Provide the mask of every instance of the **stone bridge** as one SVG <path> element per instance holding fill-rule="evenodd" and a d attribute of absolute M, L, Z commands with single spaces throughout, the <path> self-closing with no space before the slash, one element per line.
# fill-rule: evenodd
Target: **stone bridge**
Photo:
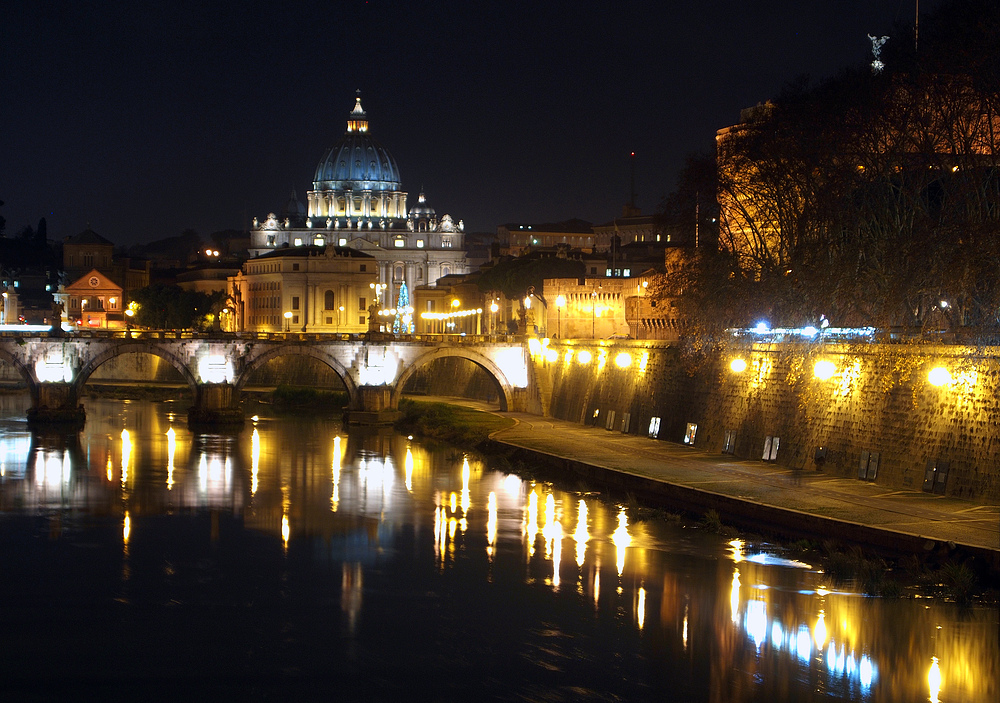
<path fill-rule="evenodd" d="M 305 355 L 326 364 L 343 380 L 349 399 L 348 412 L 351 423 L 380 424 L 394 420 L 403 386 L 418 368 L 439 358 L 460 357 L 480 366 L 497 384 L 501 410 L 524 410 L 529 396 L 531 379 L 528 349 L 524 343 L 503 337 L 426 335 L 397 337 L 375 333 L 364 335 L 339 335 L 280 333 L 234 335 L 138 331 L 98 331 L 67 335 L 4 333 L 0 338 L 0 359 L 16 368 L 28 385 L 33 402 L 27 418 L 35 424 L 81 423 L 86 419 L 79 398 L 84 384 L 97 368 L 114 357 L 130 353 L 152 354 L 171 364 L 191 386 L 196 400 L 188 416 L 191 423 L 211 425 L 241 423 L 240 392 L 253 371 L 278 356 Z"/>

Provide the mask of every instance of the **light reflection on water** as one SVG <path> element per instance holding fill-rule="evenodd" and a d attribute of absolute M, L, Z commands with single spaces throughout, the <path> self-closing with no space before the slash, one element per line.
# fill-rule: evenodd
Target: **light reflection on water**
<path fill-rule="evenodd" d="M 171 653 L 203 651 L 197 603 L 211 602 L 215 628 L 245 629 L 241 608 L 260 608 L 281 622 L 244 633 L 250 663 L 224 660 L 205 676 L 276 667 L 274 687 L 285 691 L 299 671 L 314 692 L 377 667 L 382 693 L 404 693 L 409 669 L 461 677 L 467 689 L 488 695 L 565 700 L 596 699 L 792 700 L 819 696 L 831 700 L 992 700 L 998 691 L 997 611 L 921 600 L 881 601 L 837 587 L 811 565 L 673 523 L 631 522 L 624 507 L 489 470 L 477 455 L 432 450 L 388 431 L 346 431 L 335 421 L 261 418 L 237 437 L 193 436 L 169 404 L 88 400 L 88 427 L 77 437 L 32 437 L 14 411 L 0 421 L 0 506 L 5 539 L 48 520 L 49 542 L 19 541 L 9 570 L 48 558 L 51 578 L 82 581 L 96 599 L 87 605 L 98 619 L 121 618 L 116 608 L 145 603 L 153 629 L 176 617 L 188 627 L 176 635 Z M 37 634 L 18 650 L 24 678 L 41 670 L 58 683 L 53 666 L 82 666 L 64 659 L 44 660 L 53 643 Z M 89 548 L 120 565 L 95 576 L 53 547 Z M 65 597 L 23 606 L 42 623 L 47 607 L 78 608 L 79 596 Z M 228 570 L 244 569 L 258 596 L 243 595 L 244 581 L 229 582 Z M 104 517 L 118 525 L 113 533 L 101 530 Z M 29 590 L 27 575 L 10 597 Z M 208 667 L 192 653 L 191 668 Z M 282 585 L 268 591 L 271 575 Z"/>

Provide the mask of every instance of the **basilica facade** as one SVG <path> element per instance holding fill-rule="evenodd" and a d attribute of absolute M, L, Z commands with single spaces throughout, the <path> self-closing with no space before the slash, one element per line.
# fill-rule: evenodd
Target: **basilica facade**
<path fill-rule="evenodd" d="M 280 215 L 271 212 L 263 221 L 255 217 L 251 231 L 248 265 L 258 258 L 301 247 L 331 247 L 358 250 L 374 259 L 377 281 L 385 291 L 378 302 L 381 308 L 394 307 L 403 283 L 410 291 L 419 286 L 431 285 L 444 276 L 467 273 L 463 223 L 446 214 L 439 216 L 421 192 L 414 207 L 407 208 L 407 197 L 395 159 L 370 133 L 368 117 L 359 98 L 348 115 L 346 132 L 335 145 L 326 150 L 319 162 L 304 205 L 294 191 Z"/>

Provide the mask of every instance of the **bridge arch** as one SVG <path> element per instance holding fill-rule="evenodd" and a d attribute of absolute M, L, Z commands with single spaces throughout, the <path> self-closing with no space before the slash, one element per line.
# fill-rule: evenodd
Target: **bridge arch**
<path fill-rule="evenodd" d="M 31 396 L 36 398 L 38 381 L 33 367 L 29 365 L 25 365 L 19 358 L 0 347 L 0 360 L 8 363 L 15 368 L 26 382 Z"/>
<path fill-rule="evenodd" d="M 469 361 L 480 367 L 493 379 L 497 386 L 500 407 L 500 411 L 505 412 L 511 407 L 512 395 L 513 390 L 505 375 L 495 363 L 483 354 L 462 347 L 440 347 L 431 350 L 421 355 L 410 362 L 395 382 L 392 392 L 392 407 L 398 407 L 398 403 L 407 382 L 419 368 L 435 360 L 451 357 L 458 357 Z"/>
<path fill-rule="evenodd" d="M 261 367 L 269 361 L 280 356 L 287 356 L 291 355 L 306 356 L 322 362 L 334 371 L 344 384 L 348 395 L 348 405 L 352 405 L 357 396 L 357 386 L 345 367 L 334 357 L 320 348 L 312 346 L 287 345 L 276 345 L 265 350 L 258 354 L 251 354 L 243 359 L 244 363 L 238 370 L 234 385 L 237 391 L 242 390 L 253 371 Z"/>
<path fill-rule="evenodd" d="M 197 399 L 199 391 L 199 385 L 193 372 L 188 366 L 184 359 L 173 353 L 169 347 L 146 341 L 130 341 L 126 340 L 109 346 L 86 362 L 77 372 L 76 377 L 73 381 L 73 391 L 78 396 L 83 387 L 92 374 L 103 364 L 113 358 L 126 353 L 144 353 L 156 356 L 166 361 L 178 371 L 192 390 Z"/>

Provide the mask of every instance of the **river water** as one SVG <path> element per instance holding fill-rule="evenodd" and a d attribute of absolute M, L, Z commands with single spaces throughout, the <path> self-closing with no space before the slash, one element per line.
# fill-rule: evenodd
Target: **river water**
<path fill-rule="evenodd" d="M 394 432 L 344 428 L 336 418 L 267 417 L 264 411 L 237 437 L 191 435 L 180 404 L 87 399 L 87 425 L 77 436 L 31 436 L 23 422 L 26 398 L 0 395 L 0 584 L 0 699 L 8 700 L 248 700 L 773 701 L 996 701 L 1000 668 L 997 608 L 964 608 L 935 599 L 868 598 L 774 548 L 751 546 L 675 520 L 629 520 L 628 511 L 593 494 L 564 491 L 488 469 L 475 453 L 429 449 Z"/>

